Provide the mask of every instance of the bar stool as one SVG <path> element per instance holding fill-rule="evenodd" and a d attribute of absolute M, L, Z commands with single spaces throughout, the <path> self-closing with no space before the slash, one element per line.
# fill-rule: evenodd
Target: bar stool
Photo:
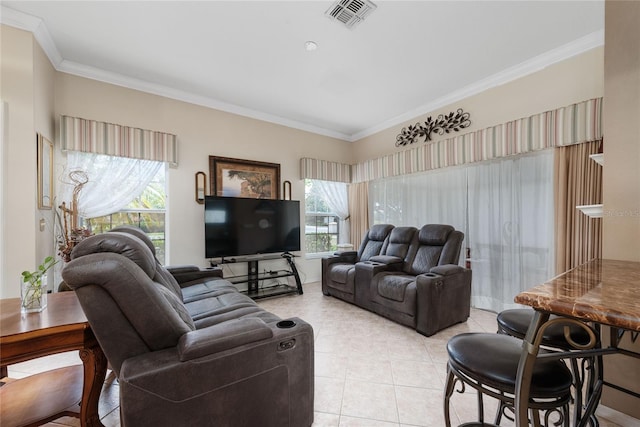
<path fill-rule="evenodd" d="M 497 315 L 498 333 L 501 333 L 524 339 L 534 314 L 534 310 L 530 309 L 509 309 L 501 312 Z M 571 351 L 572 347 L 565 338 L 562 324 L 555 324 L 549 326 L 545 331 L 542 341 L 542 345 Z M 572 323 L 569 327 L 570 336 L 573 341 L 581 345 L 587 345 L 591 338 L 585 329 Z M 549 320 L 558 319 L 560 316 L 551 315 Z"/>
<path fill-rule="evenodd" d="M 446 427 L 451 427 L 450 414 L 450 399 L 454 391 L 456 383 L 460 382 L 462 386 L 459 392 L 464 392 L 465 384 L 477 390 L 478 406 L 478 422 L 464 424 L 464 426 L 494 426 L 500 423 L 502 411 L 497 412 L 494 424 L 485 423 L 484 416 L 483 396 L 488 395 L 498 400 L 501 407 L 514 407 L 516 376 L 523 344 L 521 339 L 502 334 L 480 333 L 464 333 L 452 337 L 447 344 L 449 359 L 447 370 L 444 405 Z M 569 426 L 570 415 L 569 406 L 571 395 L 572 376 L 565 364 L 557 360 L 537 360 L 533 370 L 530 391 L 530 399 L 528 407 L 531 413 L 530 418 L 534 426 Z M 544 412 L 543 425 L 539 416 Z M 555 413 L 557 420 L 552 421 Z"/>
<path fill-rule="evenodd" d="M 579 421 L 584 417 L 583 410 L 583 389 L 586 383 L 586 395 L 598 401 L 600 396 L 592 396 L 596 389 L 595 383 L 602 380 L 602 360 L 600 356 L 581 358 L 581 363 L 575 358 L 569 359 L 573 376 L 574 396 L 574 420 Z M 498 332 L 519 338 L 524 339 L 534 314 L 534 309 L 510 309 L 500 312 L 497 317 Z M 541 344 L 543 346 L 568 351 L 576 349 L 564 336 L 564 323 L 558 322 L 545 329 Z M 585 327 L 580 326 L 576 323 L 568 324 L 570 340 L 581 346 L 600 347 L 599 338 L 596 334 L 597 341 L 592 344 L 590 335 Z M 593 426 L 598 426 L 599 424 L 595 415 L 589 414 L 589 423 Z M 551 315 L 549 321 L 562 318 L 559 316 Z"/>

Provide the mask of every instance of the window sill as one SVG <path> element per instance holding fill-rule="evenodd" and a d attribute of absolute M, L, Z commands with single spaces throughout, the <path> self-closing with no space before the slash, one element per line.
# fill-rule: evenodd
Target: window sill
<path fill-rule="evenodd" d="M 305 259 L 320 259 L 324 257 L 332 255 L 335 252 L 333 251 L 328 251 L 330 252 L 311 253 L 309 253 L 305 254 Z"/>

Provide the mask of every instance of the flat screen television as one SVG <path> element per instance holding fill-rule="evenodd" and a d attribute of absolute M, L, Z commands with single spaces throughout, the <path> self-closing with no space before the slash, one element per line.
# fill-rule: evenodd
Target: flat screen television
<path fill-rule="evenodd" d="M 300 201 L 259 199 L 213 196 L 206 196 L 204 205 L 205 209 L 205 232 L 206 258 L 219 258 L 261 254 L 281 253 L 300 250 Z"/>

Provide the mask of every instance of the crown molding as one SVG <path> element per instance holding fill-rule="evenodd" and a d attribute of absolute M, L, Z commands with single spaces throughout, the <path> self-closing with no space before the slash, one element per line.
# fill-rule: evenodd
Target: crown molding
<path fill-rule="evenodd" d="M 45 25 L 41 19 L 0 5 L 0 23 L 32 32 L 54 67 L 58 71 L 128 88 L 193 104 L 296 129 L 349 142 L 353 142 L 382 131 L 399 125 L 458 101 L 533 73 L 558 62 L 600 46 L 604 45 L 604 30 L 597 31 L 481 80 L 400 115 L 351 135 L 325 128 L 225 102 L 211 98 L 96 68 L 63 59 Z"/>
<path fill-rule="evenodd" d="M 63 59 L 57 48 L 44 23 L 41 19 L 9 8 L 4 6 L 0 6 L 0 23 L 31 32 L 34 36 L 54 67 L 57 68 Z"/>
<path fill-rule="evenodd" d="M 289 119 L 275 115 L 225 102 L 158 84 L 74 62 L 63 59 L 57 48 L 44 23 L 41 19 L 0 5 L 0 22 L 32 33 L 57 71 L 74 75 L 152 94 L 230 113 L 303 131 L 351 142 L 351 136 L 337 131 Z"/>
<path fill-rule="evenodd" d="M 135 90 L 221 111 L 304 131 L 347 141 L 351 140 L 350 136 L 336 131 L 289 119 L 283 117 L 244 107 L 162 85 L 93 67 L 67 60 L 63 60 L 56 69 L 61 72 Z"/>
<path fill-rule="evenodd" d="M 495 87 L 499 86 L 541 70 L 549 66 L 598 47 L 604 45 L 604 30 L 599 30 L 523 62 L 444 96 L 391 119 L 385 121 L 380 124 L 351 135 L 351 142 L 356 141 L 379 132 L 402 124 L 433 112 L 438 109 Z"/>

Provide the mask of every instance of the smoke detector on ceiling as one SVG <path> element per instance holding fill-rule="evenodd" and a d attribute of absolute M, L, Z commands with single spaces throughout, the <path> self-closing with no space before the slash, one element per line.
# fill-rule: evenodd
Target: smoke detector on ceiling
<path fill-rule="evenodd" d="M 367 17 L 371 12 L 375 10 L 377 6 L 372 2 L 368 0 L 337 0 L 325 13 L 326 16 L 333 20 L 339 21 L 348 28 L 352 29 Z"/>

